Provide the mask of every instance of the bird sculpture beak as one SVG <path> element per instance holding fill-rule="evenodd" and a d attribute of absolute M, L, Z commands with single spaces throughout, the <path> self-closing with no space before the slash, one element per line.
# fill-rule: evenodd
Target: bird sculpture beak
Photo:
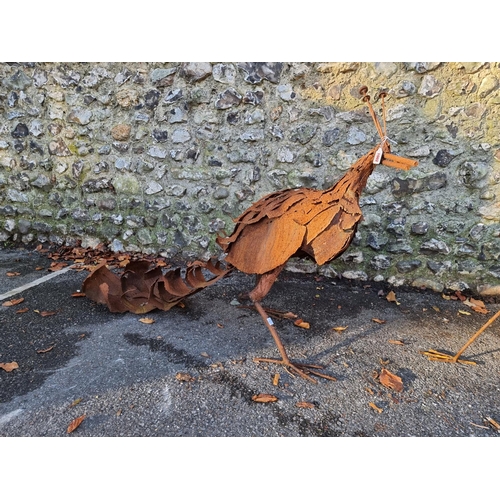
<path fill-rule="evenodd" d="M 418 165 L 418 162 L 419 161 L 403 157 L 390 153 L 384 153 L 382 159 L 380 163 L 386 166 L 398 169 L 404 170 L 408 170 Z"/>

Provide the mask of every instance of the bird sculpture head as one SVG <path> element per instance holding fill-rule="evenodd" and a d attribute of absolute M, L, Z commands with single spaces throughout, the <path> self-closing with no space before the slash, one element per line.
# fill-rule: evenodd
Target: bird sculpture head
<path fill-rule="evenodd" d="M 362 100 L 367 104 L 369 111 L 381 140 L 379 146 L 374 149 L 373 164 L 382 164 L 386 166 L 402 170 L 407 170 L 418 165 L 418 161 L 407 158 L 397 155 L 391 153 L 389 143 L 390 140 L 387 135 L 386 119 L 385 100 L 387 93 L 384 91 L 380 92 L 379 97 L 381 101 L 382 111 L 382 126 L 380 123 L 371 103 L 370 97 L 367 93 L 369 89 L 364 85 L 359 91 L 362 96 Z"/>

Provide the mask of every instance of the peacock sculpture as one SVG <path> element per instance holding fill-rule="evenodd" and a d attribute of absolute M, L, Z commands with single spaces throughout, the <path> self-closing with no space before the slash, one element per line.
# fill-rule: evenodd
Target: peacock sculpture
<path fill-rule="evenodd" d="M 167 310 L 189 296 L 214 283 L 234 269 L 244 273 L 256 275 L 255 287 L 246 295 L 259 313 L 276 343 L 280 358 L 254 358 L 258 362 L 268 362 L 282 365 L 291 372 L 315 383 L 313 376 L 335 380 L 331 376 L 322 372 L 322 366 L 291 361 L 272 321 L 261 302 L 269 292 L 288 260 L 293 257 L 306 257 L 322 265 L 340 256 L 349 246 L 353 239 L 362 216 L 359 199 L 370 175 L 378 164 L 405 170 L 415 167 L 419 162 L 392 154 L 386 132 L 384 93 L 380 94 L 382 109 L 382 124 L 375 113 L 366 87 L 362 87 L 360 92 L 368 108 L 381 141 L 351 166 L 344 176 L 328 189 L 320 190 L 303 187 L 278 191 L 265 196 L 253 204 L 236 219 L 232 234 L 217 237 L 217 243 L 225 252 L 225 262 L 195 262 L 182 271 L 178 269 L 164 272 L 158 267 L 152 268 L 148 261 L 131 262 L 120 278 L 103 265 L 94 270 L 85 280 L 83 290 L 88 298 L 106 305 L 113 312 L 131 311 L 137 313 L 143 313 L 155 308 Z M 212 278 L 206 278 L 206 270 L 211 273 Z"/>

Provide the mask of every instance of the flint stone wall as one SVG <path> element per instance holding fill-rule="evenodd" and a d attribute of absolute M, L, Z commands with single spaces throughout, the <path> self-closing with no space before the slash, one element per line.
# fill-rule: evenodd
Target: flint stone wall
<path fill-rule="evenodd" d="M 263 195 L 279 189 L 302 186 L 324 189 L 339 179 L 352 163 L 376 144 L 378 137 L 367 109 L 359 97 L 360 86 L 367 85 L 376 109 L 379 90 L 387 90 L 387 126 L 393 152 L 420 160 L 419 166 L 405 173 L 379 165 L 372 175 L 361 199 L 364 217 L 353 244 L 342 257 L 318 270 L 330 276 L 338 274 L 351 279 L 387 280 L 394 285 L 409 284 L 440 290 L 469 288 L 484 294 L 500 294 L 500 124 L 499 63 L 4 63 L 0 64 L 0 241 L 9 244 L 47 243 L 92 246 L 104 241 L 114 250 L 160 253 L 174 260 L 205 259 L 221 253 L 214 241 L 217 231 L 232 231 L 232 220 Z M 315 271 L 315 264 L 291 261 L 289 269 Z"/>

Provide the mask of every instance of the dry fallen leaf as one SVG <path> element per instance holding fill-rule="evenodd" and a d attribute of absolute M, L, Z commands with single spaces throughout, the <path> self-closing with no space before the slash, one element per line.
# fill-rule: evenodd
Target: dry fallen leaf
<path fill-rule="evenodd" d="M 23 298 L 17 298 L 19 299 L 14 299 L 4 302 L 2 305 L 6 307 L 9 307 L 20 304 L 21 303 L 26 299 Z"/>
<path fill-rule="evenodd" d="M 179 372 L 176 374 L 176 378 L 178 381 L 185 382 L 191 382 L 195 381 L 195 378 L 189 374 L 184 372 Z"/>
<path fill-rule="evenodd" d="M 386 323 L 386 321 L 378 318 L 372 318 L 372 321 L 378 323 L 378 324 L 382 324 Z"/>
<path fill-rule="evenodd" d="M 401 305 L 400 304 L 397 300 L 396 295 L 394 291 L 390 291 L 386 296 L 387 301 L 396 303 L 397 305 Z"/>
<path fill-rule="evenodd" d="M 67 267 L 67 265 L 66 263 L 58 262 L 59 263 L 53 262 L 50 267 L 49 270 L 49 271 L 53 272 L 58 271 L 66 267 Z"/>
<path fill-rule="evenodd" d="M 483 301 L 478 299 L 470 298 L 467 302 L 472 304 L 474 306 L 481 307 L 485 307 L 485 305 Z"/>
<path fill-rule="evenodd" d="M 371 408 L 379 413 L 382 413 L 383 411 L 382 409 L 377 406 L 376 405 L 375 403 L 371 402 L 370 401 L 369 405 Z"/>
<path fill-rule="evenodd" d="M 389 339 L 388 342 L 392 344 L 399 345 L 404 345 L 402 341 L 398 340 Z"/>
<path fill-rule="evenodd" d="M 403 386 L 402 379 L 396 375 L 387 370 L 388 369 L 383 368 L 380 373 L 379 378 L 380 383 L 386 387 L 393 389 L 398 392 L 400 392 L 403 390 Z"/>
<path fill-rule="evenodd" d="M 312 409 L 316 408 L 316 406 L 314 403 L 303 401 L 299 401 L 301 402 L 297 402 L 295 406 L 299 408 L 303 408 Z"/>
<path fill-rule="evenodd" d="M 29 311 L 29 309 L 30 308 L 26 307 L 24 308 L 23 308 L 16 310 L 16 314 L 20 314 L 25 313 Z"/>
<path fill-rule="evenodd" d="M 278 373 L 276 373 L 273 378 L 273 382 L 272 382 L 274 386 L 277 386 L 279 382 L 280 376 L 280 374 Z"/>
<path fill-rule="evenodd" d="M 82 400 L 82 398 L 77 398 L 77 399 L 73 401 L 70 405 L 70 407 L 73 407 L 79 404 Z"/>
<path fill-rule="evenodd" d="M 71 296 L 76 298 L 77 297 L 84 297 L 86 296 L 84 292 L 75 292 L 71 294 Z"/>
<path fill-rule="evenodd" d="M 349 327 L 345 326 L 341 326 L 337 327 L 332 327 L 331 329 L 340 333 L 341 332 L 347 329 Z"/>
<path fill-rule="evenodd" d="M 310 324 L 309 323 L 304 321 L 300 318 L 295 321 L 294 320 L 294 325 L 305 329 L 309 329 L 310 328 Z"/>
<path fill-rule="evenodd" d="M 6 276 L 11 277 L 20 276 L 20 273 L 18 272 L 8 272 L 7 271 Z"/>
<path fill-rule="evenodd" d="M 0 363 L 0 368 L 7 372 L 10 372 L 14 370 L 14 369 L 18 369 L 19 367 L 18 363 L 14 361 L 15 362 L 5 363 Z"/>
<path fill-rule="evenodd" d="M 275 396 L 270 394 L 266 394 L 262 393 L 257 395 L 252 396 L 252 400 L 256 402 L 265 403 L 275 402 L 279 399 Z"/>
<path fill-rule="evenodd" d="M 472 305 L 472 309 L 476 312 L 483 314 L 486 314 L 490 311 L 483 307 L 473 306 Z"/>
<path fill-rule="evenodd" d="M 440 308 L 436 306 L 432 306 L 432 309 L 437 312 L 440 312 Z"/>
<path fill-rule="evenodd" d="M 84 414 L 79 417 L 75 418 L 69 425 L 67 429 L 67 433 L 70 433 L 77 429 L 86 417 L 86 415 Z"/>
<path fill-rule="evenodd" d="M 485 314 L 489 312 L 486 308 L 484 302 L 480 300 L 472 298 L 463 301 L 463 304 L 468 306 L 473 310 L 480 313 Z"/>
<path fill-rule="evenodd" d="M 36 350 L 38 351 L 36 352 L 40 354 L 50 352 L 55 346 L 55 344 L 45 349 Z"/>
<path fill-rule="evenodd" d="M 156 321 L 154 319 L 146 317 L 138 319 L 140 320 L 138 321 L 145 324 L 152 324 Z"/>
<path fill-rule="evenodd" d="M 467 311 L 461 310 L 459 310 L 458 313 L 462 315 L 471 315 L 471 313 Z"/>
<path fill-rule="evenodd" d="M 35 310 L 33 311 L 37 313 L 41 316 L 44 317 L 51 316 L 57 314 L 57 311 L 43 311 Z"/>

